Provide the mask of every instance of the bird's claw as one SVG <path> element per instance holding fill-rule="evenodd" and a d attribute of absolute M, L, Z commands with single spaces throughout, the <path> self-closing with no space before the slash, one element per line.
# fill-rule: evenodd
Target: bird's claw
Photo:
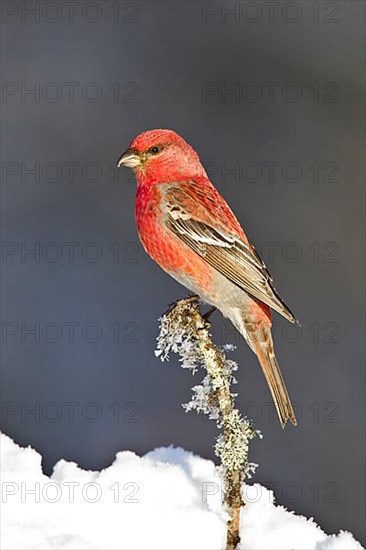
<path fill-rule="evenodd" d="M 214 312 L 217 308 L 214 306 L 213 306 L 203 315 L 202 316 L 203 318 L 207 323 L 210 317 Z"/>
<path fill-rule="evenodd" d="M 188 297 L 180 299 L 168 305 L 168 307 L 164 313 L 163 316 L 167 315 L 180 303 L 185 303 L 187 304 L 197 302 L 200 300 L 199 296 L 194 294 L 195 295 L 189 295 Z"/>

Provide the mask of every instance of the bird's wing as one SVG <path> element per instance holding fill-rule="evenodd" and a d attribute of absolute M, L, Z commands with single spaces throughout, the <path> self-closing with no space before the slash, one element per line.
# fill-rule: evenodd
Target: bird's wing
<path fill-rule="evenodd" d="M 200 186 L 193 182 L 181 182 L 170 184 L 164 184 L 160 186 L 165 208 L 165 226 L 184 243 L 201 257 L 210 265 L 229 280 L 253 297 L 263 302 L 280 313 L 287 319 L 292 322 L 296 321 L 295 317 L 279 297 L 272 283 L 272 279 L 265 265 L 247 239 L 234 215 L 213 186 Z"/>

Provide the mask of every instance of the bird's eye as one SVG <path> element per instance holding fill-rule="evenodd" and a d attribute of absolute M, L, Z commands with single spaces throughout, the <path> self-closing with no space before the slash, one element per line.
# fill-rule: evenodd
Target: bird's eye
<path fill-rule="evenodd" d="M 153 155 L 157 154 L 162 151 L 162 146 L 155 146 L 151 147 L 148 151 L 149 153 Z"/>

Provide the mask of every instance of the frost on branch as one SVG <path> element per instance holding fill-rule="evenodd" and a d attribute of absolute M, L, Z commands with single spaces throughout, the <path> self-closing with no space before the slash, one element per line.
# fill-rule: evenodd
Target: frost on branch
<path fill-rule="evenodd" d="M 236 382 L 233 374 L 238 368 L 236 363 L 226 358 L 224 351 L 232 348 L 227 345 L 221 349 L 213 344 L 209 330 L 209 323 L 201 316 L 196 298 L 180 299 L 160 320 L 160 332 L 158 337 L 156 354 L 163 361 L 168 360 L 171 352 L 178 354 L 182 368 L 191 370 L 192 374 L 201 368 L 205 369 L 206 373 L 200 385 L 194 386 L 191 400 L 183 406 L 186 411 L 194 410 L 208 415 L 210 419 L 215 420 L 220 431 L 214 449 L 221 463 L 220 468 L 224 482 L 224 503 L 230 514 L 227 535 L 227 550 L 234 550 L 240 542 L 240 509 L 243 503 L 241 491 L 245 477 L 251 477 L 257 465 L 248 462 L 249 441 L 259 434 L 248 419 L 242 417 L 238 409 L 234 407 L 235 394 L 230 391 L 231 384 Z"/>

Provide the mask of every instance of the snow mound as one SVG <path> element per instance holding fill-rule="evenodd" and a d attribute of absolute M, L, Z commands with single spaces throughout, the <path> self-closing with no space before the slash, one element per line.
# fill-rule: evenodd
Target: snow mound
<path fill-rule="evenodd" d="M 41 469 L 41 456 L 31 448 L 21 448 L 5 435 L 1 435 L 2 473 L 2 500 L 1 529 L 3 550 L 18 549 L 68 549 L 189 550 L 219 550 L 225 547 L 226 515 L 221 506 L 221 484 L 213 463 L 179 448 L 159 448 L 141 457 L 129 451 L 118 452 L 112 465 L 101 471 L 84 471 L 77 464 L 62 460 L 57 463 L 51 477 L 44 476 Z M 245 487 L 245 498 L 247 503 L 242 512 L 242 550 L 290 549 L 323 550 L 357 550 L 363 548 L 350 533 L 341 531 L 338 535 L 327 536 L 313 520 L 297 515 L 274 503 L 273 492 L 258 484 Z"/>

